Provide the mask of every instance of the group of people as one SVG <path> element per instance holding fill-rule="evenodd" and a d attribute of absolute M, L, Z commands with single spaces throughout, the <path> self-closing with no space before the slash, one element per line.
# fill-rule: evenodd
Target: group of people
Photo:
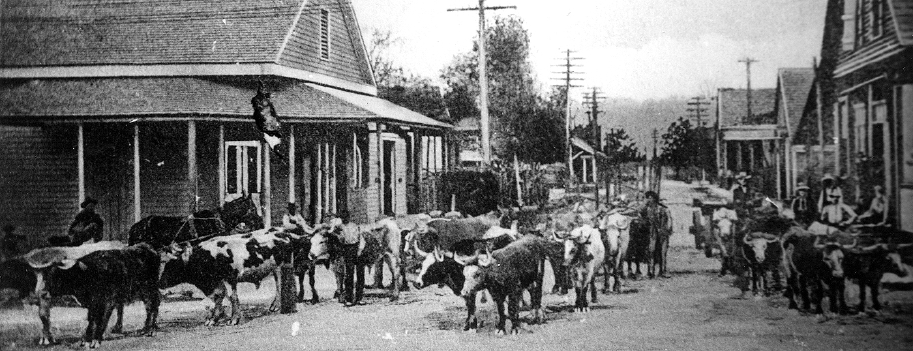
<path fill-rule="evenodd" d="M 95 212 L 98 201 L 92 198 L 87 198 L 79 204 L 81 209 L 77 214 L 71 223 L 66 233 L 62 233 L 49 237 L 47 244 L 51 246 L 78 246 L 87 242 L 97 242 L 103 240 L 103 234 L 104 222 L 99 214 Z M 0 261 L 25 253 L 29 246 L 25 235 L 16 233 L 16 228 L 13 224 L 8 224 L 3 227 L 4 235 L 0 243 Z"/>
<path fill-rule="evenodd" d="M 834 227 L 843 229 L 852 224 L 864 224 L 878 226 L 885 226 L 890 224 L 888 210 L 889 205 L 883 187 L 879 185 L 874 185 L 874 194 L 867 210 L 859 215 L 852 207 L 846 203 L 841 186 L 840 179 L 834 177 L 830 174 L 825 174 L 821 180 L 822 187 L 816 202 L 813 202 L 810 188 L 803 182 L 798 183 L 795 196 L 791 202 L 791 209 L 795 215 L 795 219 L 804 226 L 816 221 Z"/>

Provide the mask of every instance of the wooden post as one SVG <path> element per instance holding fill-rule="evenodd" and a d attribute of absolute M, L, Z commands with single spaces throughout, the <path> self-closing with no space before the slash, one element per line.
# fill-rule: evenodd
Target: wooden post
<path fill-rule="evenodd" d="M 219 207 L 225 203 L 225 192 L 227 188 L 226 165 L 227 159 L 226 161 L 225 138 L 225 131 L 224 124 L 220 123 L 219 125 L 218 146 L 218 150 L 219 154 L 218 159 L 218 174 L 219 190 Z"/>
<path fill-rule="evenodd" d="M 742 162 L 743 160 L 742 144 L 741 140 L 736 142 L 737 147 L 736 154 L 737 152 L 736 164 L 736 168 L 737 168 L 736 172 L 739 172 L 744 170 Z"/>
<path fill-rule="evenodd" d="M 141 190 L 140 175 L 141 167 L 139 139 L 139 125 L 135 123 L 133 125 L 133 191 L 134 213 L 134 218 L 135 222 L 139 222 L 141 219 Z"/>
<path fill-rule="evenodd" d="M 822 175 L 825 172 L 824 165 L 824 146 L 825 144 L 823 126 L 823 101 L 822 92 L 820 86 L 820 81 L 817 76 L 818 70 L 817 60 L 813 58 L 813 67 L 815 70 L 816 77 L 815 82 L 817 125 L 817 130 L 820 148 L 820 152 L 817 158 L 818 162 L 818 167 Z M 811 152 L 812 148 L 809 147 L 808 151 Z"/>
<path fill-rule="evenodd" d="M 378 123 L 376 133 L 377 146 L 376 144 L 378 171 L 377 177 L 378 195 L 379 217 L 385 216 L 384 198 L 385 194 L 384 183 L 384 165 L 383 140 L 382 136 L 383 132 L 383 124 Z"/>
<path fill-rule="evenodd" d="M 295 160 L 295 132 L 294 125 L 289 125 L 288 152 L 288 203 L 296 203 L 295 184 L 296 167 Z"/>
<path fill-rule="evenodd" d="M 187 173 L 189 207 L 189 212 L 193 213 L 197 211 L 198 195 L 196 151 L 196 130 L 195 121 L 187 121 L 187 142 L 187 160 L 188 164 Z"/>
<path fill-rule="evenodd" d="M 517 202 L 521 208 L 524 204 L 522 195 L 522 191 L 520 179 L 520 175 L 518 159 L 515 152 L 514 157 L 514 170 L 515 180 L 517 195 Z"/>
<path fill-rule="evenodd" d="M 776 143 L 774 157 L 775 157 L 776 179 L 776 196 L 779 200 L 783 198 L 782 193 L 781 180 L 782 182 L 781 173 L 781 166 L 779 141 L 773 141 Z"/>
<path fill-rule="evenodd" d="M 84 146 L 85 142 L 84 137 L 84 124 L 80 122 L 77 125 L 77 167 L 78 189 L 78 199 L 80 204 L 86 199 L 85 187 L 85 167 Z"/>
<path fill-rule="evenodd" d="M 331 182 L 329 188 L 330 194 L 329 198 L 331 201 L 329 206 L 334 214 L 338 214 L 337 187 L 337 143 L 333 142 L 329 146 L 331 150 L 330 165 Z"/>
<path fill-rule="evenodd" d="M 272 216 L 271 215 L 271 150 L 268 144 L 262 141 L 261 148 L 263 151 L 263 197 L 261 202 L 263 210 L 263 222 L 265 228 L 270 228 Z"/>
<path fill-rule="evenodd" d="M 324 182 L 323 146 L 323 142 L 317 143 L 316 162 L 317 167 L 316 178 L 317 190 L 314 194 L 316 198 L 316 206 L 315 223 L 319 223 L 323 221 L 324 210 L 323 206 L 324 192 Z"/>

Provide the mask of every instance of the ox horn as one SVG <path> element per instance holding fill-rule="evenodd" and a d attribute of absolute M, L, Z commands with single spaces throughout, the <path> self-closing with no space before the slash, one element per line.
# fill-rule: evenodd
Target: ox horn
<path fill-rule="evenodd" d="M 859 248 L 860 251 L 865 252 L 871 252 L 876 250 L 880 248 L 886 248 L 886 245 L 884 244 L 878 243 L 880 244 L 875 244 L 870 246 Z"/>
<path fill-rule="evenodd" d="M 913 243 L 906 243 L 904 244 L 897 244 L 896 248 L 898 249 L 902 249 L 913 246 Z"/>
<path fill-rule="evenodd" d="M 454 254 L 454 260 L 461 265 L 465 266 L 474 263 L 479 259 L 480 251 L 477 249 L 473 255 L 468 257 L 464 258 L 459 257 L 459 255 Z"/>
<path fill-rule="evenodd" d="M 821 236 L 816 236 L 813 245 L 813 247 L 817 249 L 821 249 L 825 248 L 826 245 L 820 243 Z"/>
<path fill-rule="evenodd" d="M 845 249 L 850 249 L 856 247 L 858 242 L 858 239 L 854 238 L 853 243 L 849 245 L 840 245 Z"/>
<path fill-rule="evenodd" d="M 479 265 L 484 266 L 489 266 L 492 262 L 491 252 L 486 248 L 486 254 L 483 258 L 481 255 L 478 259 Z"/>
<path fill-rule="evenodd" d="M 413 242 L 413 246 L 416 253 L 423 258 L 428 256 L 429 253 L 424 251 L 419 248 L 417 239 L 414 241 Z"/>
<path fill-rule="evenodd" d="M 767 242 L 770 243 L 778 242 L 779 240 L 780 239 L 775 237 L 771 239 L 766 239 Z"/>
<path fill-rule="evenodd" d="M 743 238 L 743 242 L 747 245 L 751 245 L 751 240 L 748 238 L 752 235 L 749 234 L 746 234 Z"/>

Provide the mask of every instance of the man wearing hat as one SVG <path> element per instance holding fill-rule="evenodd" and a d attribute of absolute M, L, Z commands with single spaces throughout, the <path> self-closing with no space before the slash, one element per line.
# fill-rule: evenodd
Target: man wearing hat
<path fill-rule="evenodd" d="M 288 211 L 283 217 L 282 221 L 282 225 L 284 229 L 297 235 L 304 235 L 306 231 L 311 231 L 311 228 L 307 224 L 305 220 L 302 216 L 297 210 L 296 204 L 290 202 L 287 206 Z"/>
<path fill-rule="evenodd" d="M 829 173 L 825 173 L 821 180 L 823 188 L 818 201 L 818 211 L 822 212 L 825 207 L 831 204 L 843 204 L 843 193 L 837 180 Z"/>
<path fill-rule="evenodd" d="M 82 209 L 76 216 L 69 228 L 68 233 L 70 237 L 71 241 L 70 245 L 74 246 L 78 246 L 85 242 L 92 240 L 95 242 L 101 241 L 103 236 L 103 221 L 99 215 L 95 212 L 95 208 L 98 203 L 95 199 L 88 197 L 79 205 Z"/>
<path fill-rule="evenodd" d="M 796 189 L 796 194 L 791 203 L 791 209 L 795 216 L 795 220 L 805 226 L 806 226 L 817 219 L 816 210 L 812 203 L 811 196 L 809 192 L 810 188 L 803 182 L 798 182 Z"/>
<path fill-rule="evenodd" d="M 747 181 L 752 177 L 743 171 L 736 176 L 736 184 L 731 189 L 733 196 L 733 205 L 738 212 L 742 212 L 750 207 L 750 203 L 753 199 L 752 191 L 747 184 Z"/>

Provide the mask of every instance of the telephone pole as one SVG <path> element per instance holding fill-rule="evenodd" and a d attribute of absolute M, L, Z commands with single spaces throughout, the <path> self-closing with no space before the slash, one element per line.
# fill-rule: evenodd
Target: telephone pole
<path fill-rule="evenodd" d="M 560 59 L 565 60 L 564 64 L 553 66 L 566 68 L 563 72 L 552 72 L 565 75 L 559 80 L 564 80 L 565 94 L 566 99 L 565 122 L 567 162 L 569 173 L 568 183 L 572 186 L 575 182 L 573 168 L 573 162 L 571 136 L 571 126 L 570 87 L 581 87 L 570 83 L 575 80 L 582 80 L 582 78 L 572 77 L 572 74 L 580 74 L 584 72 L 574 71 L 572 69 L 580 66 L 573 63 L 574 60 L 580 60 L 583 58 L 577 57 L 571 57 L 571 53 L 576 52 L 569 49 L 565 51 L 565 57 Z"/>
<path fill-rule="evenodd" d="M 751 73 L 750 68 L 752 63 L 760 62 L 752 58 L 746 56 L 746 57 L 737 62 L 745 63 L 746 67 L 747 81 L 747 114 L 743 123 L 746 123 L 751 120 L 752 111 L 751 108 L 752 103 L 751 92 Z"/>
<path fill-rule="evenodd" d="M 696 116 L 697 127 L 704 127 L 702 119 L 703 113 L 708 110 L 704 106 L 711 104 L 705 97 L 700 96 L 696 96 L 692 98 L 686 104 L 690 107 L 686 110 L 690 113 L 688 114 L 693 113 L 693 116 Z"/>
<path fill-rule="evenodd" d="M 583 98 L 584 98 L 583 104 L 590 107 L 590 111 L 586 111 L 589 117 L 588 121 L 593 145 L 597 150 L 601 150 L 601 131 L 598 125 L 598 115 L 604 112 L 604 111 L 599 110 L 599 104 L 600 100 L 604 100 L 605 98 L 600 91 L 595 87 L 591 87 L 592 91 L 584 94 Z"/>
<path fill-rule="evenodd" d="M 489 167 L 491 160 L 490 133 L 490 126 L 488 106 L 488 93 L 486 69 L 486 53 L 485 40 L 486 42 L 485 10 L 516 9 L 516 6 L 500 6 L 484 7 L 484 0 L 479 0 L 479 7 L 467 8 L 448 9 L 447 12 L 458 11 L 478 11 L 479 15 L 479 27 L 478 42 L 479 54 L 478 59 L 480 91 L 480 110 L 481 118 L 480 122 L 481 128 L 481 144 L 483 160 L 483 167 Z"/>
<path fill-rule="evenodd" d="M 653 159 L 657 159 L 657 153 L 658 133 L 658 129 L 654 128 L 652 132 L 653 146 Z"/>

